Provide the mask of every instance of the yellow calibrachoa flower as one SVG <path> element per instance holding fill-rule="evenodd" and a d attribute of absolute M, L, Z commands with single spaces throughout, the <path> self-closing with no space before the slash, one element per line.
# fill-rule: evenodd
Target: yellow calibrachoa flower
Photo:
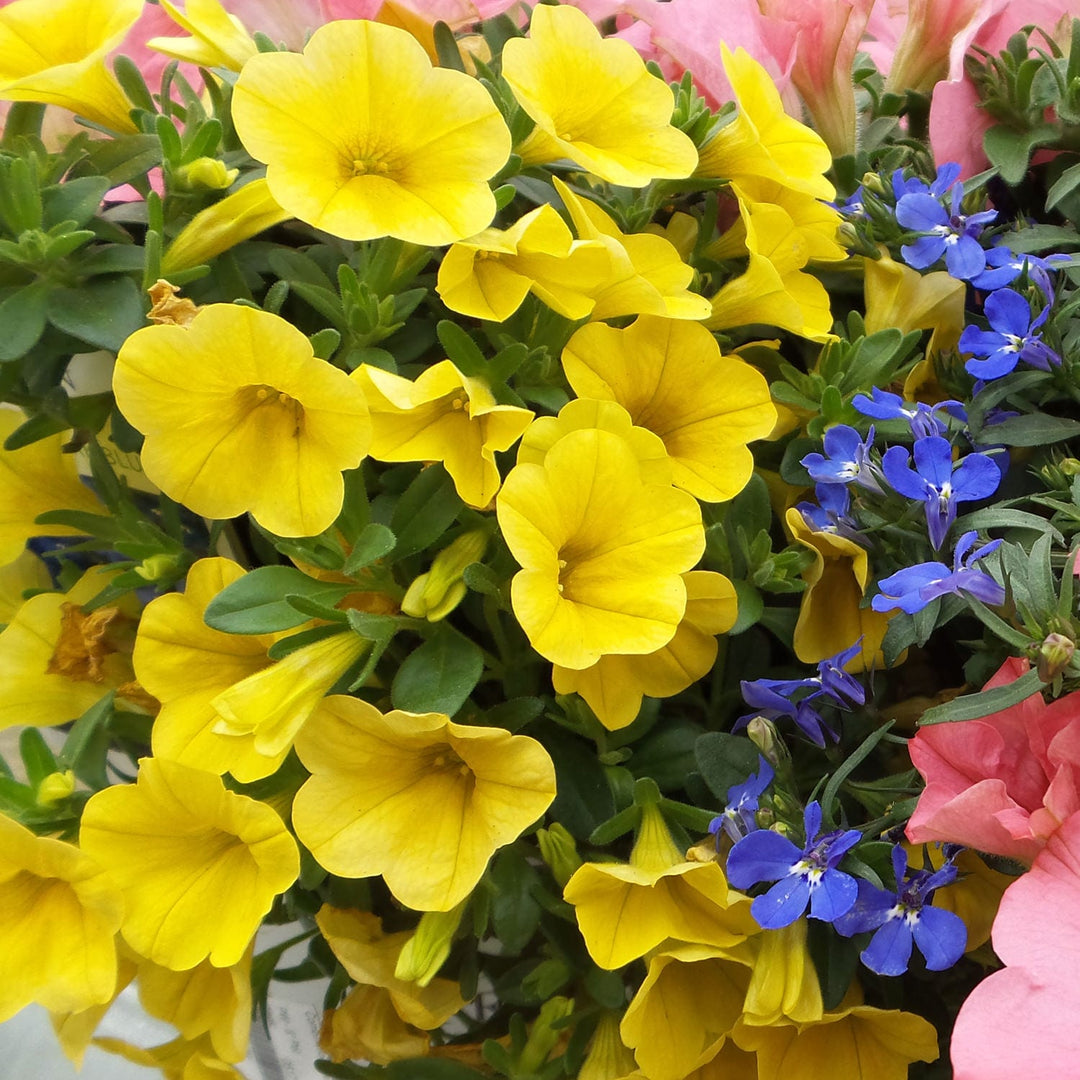
<path fill-rule="evenodd" d="M 113 74 L 106 67 L 106 56 L 120 44 L 144 8 L 139 0 L 16 0 L 0 9 L 0 100 L 37 102 L 61 106 L 118 132 L 133 132 L 137 129 L 129 117 L 131 107 Z"/>
<path fill-rule="evenodd" d="M 799 241 L 804 244 L 808 260 L 820 262 L 839 262 L 849 258 L 848 250 L 838 241 L 838 229 L 842 222 L 841 215 L 830 205 L 803 192 L 787 187 L 776 181 L 747 176 L 731 186 L 738 198 L 751 202 L 773 204 L 784 210 L 791 219 Z M 711 254 L 711 246 L 706 249 L 706 254 Z"/>
<path fill-rule="evenodd" d="M 35 524 L 35 518 L 43 513 L 64 509 L 104 515 L 105 508 L 94 494 L 79 480 L 74 455 L 63 453 L 61 448 L 67 439 L 62 432 L 13 451 L 4 450 L 0 445 L 0 564 L 12 563 L 18 558 L 28 539 L 39 535 L 62 536 L 80 535 L 78 531 L 68 526 Z M 25 422 L 26 418 L 19 410 L 0 407 L 0 444 Z"/>
<path fill-rule="evenodd" d="M 573 874 L 564 891 L 564 899 L 575 907 L 576 918 L 590 955 L 601 968 L 617 969 L 652 950 L 667 939 L 718 947 L 735 946 L 760 929 L 749 913 L 749 899 L 729 887 L 723 871 L 717 862 L 688 861 L 676 847 L 658 809 L 652 805 L 642 808 L 642 820 L 629 863 L 585 863 Z"/>
<path fill-rule="evenodd" d="M 239 72 L 247 61 L 258 52 L 257 46 L 239 19 L 228 13 L 217 0 L 185 0 L 183 11 L 168 0 L 161 0 L 162 6 L 171 19 L 191 36 L 187 37 L 156 37 L 147 41 L 147 47 L 172 58 L 209 68 L 219 67 Z"/>
<path fill-rule="evenodd" d="M 751 965 L 752 973 L 743 1007 L 744 1023 L 752 1025 L 767 1025 L 787 1022 L 810 1023 L 819 1021 L 823 1015 L 823 1002 L 817 973 L 807 947 L 807 919 L 800 918 L 787 927 L 776 930 L 764 930 L 728 954 Z"/>
<path fill-rule="evenodd" d="M 702 149 L 696 175 L 729 179 L 737 182 L 747 177 L 773 181 L 818 199 L 833 200 L 836 190 L 824 174 L 832 167 L 832 157 L 823 139 L 813 130 L 787 114 L 775 85 L 765 68 L 740 47 L 733 53 L 722 41 L 721 53 L 724 70 L 733 89 L 738 107 L 736 118 L 719 130 Z"/>
<path fill-rule="evenodd" d="M 121 939 L 116 941 L 117 963 L 117 976 L 112 995 L 103 1003 L 75 1011 L 50 1011 L 50 1021 L 63 1053 L 70 1059 L 77 1069 L 81 1069 L 86 1052 L 91 1044 L 95 1032 L 116 998 L 134 979 L 137 972 L 136 961 Z"/>
<path fill-rule="evenodd" d="M 525 431 L 534 415 L 531 411 L 511 405 L 498 405 L 486 381 L 464 375 L 448 359 L 426 368 L 414 382 L 371 365 L 361 365 L 351 377 L 366 396 L 372 424 L 371 457 L 384 461 L 442 461 L 454 482 L 458 494 L 466 504 L 479 509 L 486 508 L 499 489 L 500 478 L 493 454 L 509 449 Z"/>
<path fill-rule="evenodd" d="M 633 1054 L 624 1044 L 619 1033 L 619 1017 L 616 1013 L 604 1012 L 601 1017 L 590 1041 L 587 1054 L 578 1074 L 578 1080 L 625 1080 L 637 1071 Z"/>
<path fill-rule="evenodd" d="M 734 625 L 737 614 L 736 594 L 732 583 L 721 574 L 708 571 L 691 571 L 683 575 L 687 598 L 685 614 L 672 640 L 656 652 L 640 656 L 604 655 L 591 667 L 577 671 L 555 665 L 552 674 L 554 688 L 558 694 L 578 693 L 588 704 L 602 724 L 611 731 L 631 724 L 640 710 L 643 697 L 667 698 L 681 692 L 709 672 L 715 663 L 718 647 L 715 635 L 726 632 Z"/>
<path fill-rule="evenodd" d="M 691 139 L 670 124 L 674 103 L 671 89 L 648 71 L 636 48 L 615 37 L 604 38 L 587 14 L 574 7 L 538 5 L 533 9 L 528 38 L 511 38 L 505 45 L 502 58 L 502 73 L 521 106 L 536 123 L 535 133 L 520 149 L 526 164 L 568 157 L 585 170 L 613 184 L 640 188 L 656 178 L 687 178 L 697 165 L 697 152 Z"/>
<path fill-rule="evenodd" d="M 161 272 L 166 276 L 209 262 L 212 258 L 262 231 L 290 218 L 291 214 L 283 209 L 271 195 L 265 177 L 250 182 L 219 201 L 197 213 L 172 241 L 162 257 Z"/>
<path fill-rule="evenodd" d="M 112 786 L 94 794 L 84 807 L 79 840 L 84 850 L 99 862 L 123 895 L 126 909 L 120 931 L 137 954 L 178 972 L 192 968 L 208 957 L 214 966 L 225 967 L 239 963 L 275 896 L 290 887 L 300 871 L 297 845 L 274 810 L 263 803 L 225 789 L 219 776 L 162 759 L 142 758 L 136 784 Z"/>
<path fill-rule="evenodd" d="M 395 710 L 385 715 L 359 699 L 343 696 L 328 697 L 300 733 L 295 749 L 312 775 L 295 796 L 292 819 L 296 834 L 320 864 L 332 873 L 349 878 L 381 874 L 394 895 L 403 905 L 424 911 L 449 911 L 474 889 L 496 849 L 512 841 L 544 812 L 555 796 L 555 770 L 544 748 L 534 740 L 495 728 L 457 725 L 441 714 L 413 714 Z"/>
<path fill-rule="evenodd" d="M 593 322 L 577 331 L 562 352 L 562 365 L 572 389 L 581 397 L 615 400 L 629 412 L 635 424 L 659 434 L 672 460 L 673 483 L 703 501 L 728 501 L 744 487 L 753 470 L 753 456 L 746 443 L 767 436 L 776 423 L 776 413 L 765 378 L 754 368 L 735 357 L 723 356 L 713 334 L 698 324 L 643 315 L 624 330 Z"/>
<path fill-rule="evenodd" d="M 97 861 L 72 844 L 36 835 L 8 817 L 0 815 L 0 1022 L 4 1022 L 32 1001 L 58 1012 L 79 1012 L 112 999 L 117 977 L 115 934 L 121 923 L 123 900 Z"/>
<path fill-rule="evenodd" d="M 574 321 L 588 316 L 596 305 L 592 293 L 611 275 L 611 257 L 606 247 L 597 241 L 575 240 L 569 228 L 551 204 L 545 204 L 524 215 L 506 231 L 491 227 L 450 247 L 439 268 L 437 286 L 438 295 L 450 309 L 469 316 L 502 323 L 516 311 L 530 291 L 554 311 Z"/>
<path fill-rule="evenodd" d="M 425 986 L 399 979 L 395 974 L 398 957 L 411 936 L 408 931 L 384 935 L 379 917 L 368 912 L 339 909 L 324 904 L 316 916 L 317 925 L 338 960 L 357 983 L 343 1003 L 326 1017 L 319 1045 L 337 1062 L 360 1057 L 381 1065 L 405 1057 L 426 1055 L 430 1041 L 425 1032 L 439 1027 L 466 1005 L 456 982 L 436 977 Z"/>
<path fill-rule="evenodd" d="M 213 304 L 202 308 L 187 325 L 154 325 L 134 332 L 120 349 L 112 382 L 118 404 L 127 419 L 146 436 L 141 458 L 146 475 L 170 497 L 209 518 L 230 518 L 249 511 L 264 528 L 283 536 L 311 536 L 329 527 L 340 511 L 344 494 L 343 470 L 355 468 L 366 454 L 371 435 L 366 402 L 360 388 L 341 370 L 314 356 L 309 340 L 287 321 L 270 313 L 239 305 Z"/>
<path fill-rule="evenodd" d="M 497 208 L 488 181 L 509 158 L 510 134 L 492 98 L 478 81 L 456 70 L 434 68 L 422 46 L 405 30 L 368 21 L 339 21 L 316 29 L 302 55 L 271 53 L 255 55 L 246 63 L 233 92 L 232 107 L 236 129 L 248 152 L 268 165 L 267 182 L 275 199 L 299 219 L 342 238 L 356 240 L 392 236 L 423 245 L 451 244 L 489 226 Z"/>

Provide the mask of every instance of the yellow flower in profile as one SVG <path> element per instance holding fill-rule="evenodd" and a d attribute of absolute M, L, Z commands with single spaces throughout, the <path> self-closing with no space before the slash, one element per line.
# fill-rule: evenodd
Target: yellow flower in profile
<path fill-rule="evenodd" d="M 499 489 L 500 478 L 493 454 L 509 449 L 525 431 L 534 415 L 531 411 L 511 405 L 498 405 L 488 385 L 481 379 L 463 375 L 448 359 L 426 368 L 414 382 L 371 365 L 361 365 L 351 377 L 366 396 L 372 427 L 371 457 L 384 461 L 442 461 L 454 482 L 458 494 L 466 504 L 478 509 L 486 508 Z"/>
<path fill-rule="evenodd" d="M 592 295 L 598 284 L 610 277 L 611 257 L 604 245 L 595 241 L 575 240 L 568 226 L 550 204 L 543 204 L 503 231 L 493 227 L 452 245 L 444 256 L 438 272 L 437 292 L 449 309 L 476 318 L 501 322 L 513 315 L 530 291 L 557 313 L 575 321 L 588 316 L 596 305 Z"/>
<path fill-rule="evenodd" d="M 426 1055 L 430 1041 L 425 1031 L 436 1029 L 465 1006 L 457 982 L 437 977 L 424 986 L 397 978 L 395 971 L 399 955 L 412 935 L 407 931 L 384 935 L 379 917 L 368 912 L 339 909 L 324 904 L 316 916 L 316 923 L 334 954 L 356 983 L 343 1003 L 326 1017 L 319 1043 L 335 1062 L 360 1058 L 382 1065 L 401 1058 Z"/>
<path fill-rule="evenodd" d="M 819 979 L 807 946 L 807 919 L 800 918 L 786 928 L 763 931 L 728 954 L 751 965 L 752 973 L 743 1007 L 744 1023 L 752 1025 L 768 1025 L 787 1022 L 810 1023 L 820 1021 L 824 1012 Z"/>
<path fill-rule="evenodd" d="M 796 656 L 805 663 L 816 663 L 849 647 L 862 638 L 861 652 L 847 665 L 847 670 L 855 673 L 884 666 L 881 644 L 888 625 L 889 616 L 862 605 L 869 574 L 867 550 L 853 541 L 834 532 L 813 529 L 796 508 L 787 510 L 785 520 L 794 540 L 814 553 L 814 561 L 801 575 L 808 585 L 802 596 L 793 642 Z"/>
<path fill-rule="evenodd" d="M 666 698 L 681 692 L 708 673 L 715 663 L 718 647 L 715 635 L 729 630 L 736 621 L 737 603 L 734 587 L 724 575 L 708 571 L 690 571 L 682 576 L 688 596 L 685 613 L 671 642 L 655 652 L 641 656 L 604 655 L 590 668 L 575 670 L 554 666 L 552 674 L 554 688 L 558 694 L 578 693 L 588 704 L 602 724 L 610 731 L 632 724 L 640 709 L 643 697 Z"/>
<path fill-rule="evenodd" d="M 315 30 L 302 55 L 268 52 L 249 59 L 233 91 L 232 108 L 236 129 L 248 153 L 267 164 L 267 181 L 274 198 L 296 218 L 350 241 L 390 236 L 425 245 L 450 244 L 488 227 L 497 209 L 488 181 L 509 158 L 510 134 L 490 95 L 478 81 L 458 71 L 433 67 L 422 46 L 405 30 L 368 21 L 338 21 Z"/>
<path fill-rule="evenodd" d="M 769 180 L 818 199 L 831 200 L 835 198 L 835 188 L 824 175 L 832 166 L 832 156 L 823 139 L 813 130 L 787 114 L 775 85 L 765 68 L 740 47 L 733 53 L 722 41 L 721 53 L 724 70 L 733 89 L 738 109 L 735 119 L 718 130 L 700 152 L 700 161 L 695 175 L 728 179 L 738 182 L 747 177 Z"/>
<path fill-rule="evenodd" d="M 713 334 L 698 324 L 643 315 L 624 330 L 593 322 L 577 330 L 562 353 L 562 365 L 572 389 L 581 397 L 615 400 L 628 411 L 635 424 L 659 434 L 672 460 L 673 483 L 703 501 L 728 501 L 744 487 L 753 471 L 753 456 L 746 443 L 767 436 L 777 422 L 766 379 L 755 369 L 737 357 L 723 356 Z"/>
<path fill-rule="evenodd" d="M 324 868 L 342 877 L 363 877 L 381 874 L 399 903 L 421 911 L 448 911 L 466 897 L 477 884 L 495 850 L 512 841 L 547 809 L 555 795 L 554 766 L 541 744 L 525 736 L 513 736 L 498 728 L 457 725 L 441 714 L 413 714 L 395 710 L 385 715 L 359 699 L 343 696 L 328 697 L 300 732 L 295 749 L 311 775 L 294 798 L 292 818 L 297 836 Z"/>
<path fill-rule="evenodd" d="M 509 473 L 497 502 L 498 520 L 509 549 L 523 569 L 512 579 L 513 612 L 538 653 L 560 666 L 576 669 L 590 667 L 605 653 L 651 653 L 671 641 L 686 610 L 686 588 L 681 575 L 694 566 L 704 551 L 704 532 L 699 504 L 687 493 L 645 480 L 633 448 L 620 436 L 598 429 L 580 429 L 563 436 L 547 453 L 542 464 L 519 464 Z"/>
<path fill-rule="evenodd" d="M 79 1012 L 112 999 L 117 977 L 115 934 L 121 923 L 123 900 L 95 859 L 70 843 L 39 836 L 7 817 L 0 814 L 0 1023 L 7 1020 L 33 1001 L 56 1012 Z"/>
<path fill-rule="evenodd" d="M 538 5 L 533 9 L 528 39 L 515 37 L 506 42 L 502 58 L 502 74 L 521 106 L 535 122 L 539 142 L 527 140 L 521 151 L 526 163 L 569 158 L 585 170 L 613 184 L 640 188 L 653 180 L 683 178 L 694 172 L 698 155 L 691 139 L 670 124 L 675 101 L 669 86 L 649 72 L 637 50 L 627 42 L 612 37 L 604 38 L 587 14 L 574 7 Z"/>
<path fill-rule="evenodd" d="M 79 480 L 74 455 L 61 451 L 67 437 L 60 433 L 11 451 L 0 448 L 0 564 L 12 563 L 18 558 L 28 539 L 39 535 L 62 536 L 80 535 L 78 531 L 68 526 L 35 524 L 35 518 L 42 513 L 64 509 L 104 515 L 105 509 L 96 496 Z M 25 422 L 26 417 L 19 411 L 11 408 L 0 408 L 0 444 Z"/>
<path fill-rule="evenodd" d="M 105 1001 L 87 1008 L 74 1011 L 50 1011 L 50 1021 L 63 1053 L 80 1071 L 87 1050 L 90 1046 L 97 1028 L 117 997 L 134 979 L 137 972 L 137 962 L 119 939 L 116 943 L 117 961 L 117 976 L 112 995 Z"/>
<path fill-rule="evenodd" d="M 135 784 L 113 786 L 93 794 L 85 806 L 79 838 L 83 849 L 105 867 L 108 877 L 121 890 L 126 908 L 120 932 L 137 954 L 176 971 L 188 970 L 207 958 L 218 968 L 238 964 L 276 895 L 286 890 L 300 873 L 297 845 L 274 810 L 261 802 L 226 790 L 219 776 L 162 759 L 142 758 Z"/>
<path fill-rule="evenodd" d="M 189 37 L 155 37 L 147 41 L 147 47 L 171 58 L 209 68 L 219 67 L 239 72 L 247 61 L 258 52 L 257 46 L 238 18 L 228 13 L 218 0 L 186 0 L 183 11 L 168 0 L 161 0 L 162 7 L 173 21 L 190 35 Z"/>
<path fill-rule="evenodd" d="M 142 0 L 16 0 L 0 9 L 0 100 L 39 102 L 63 107 L 117 132 L 133 132 L 137 129 L 128 115 L 132 107 L 106 64 L 106 56 L 121 43 L 142 12 Z"/>
<path fill-rule="evenodd" d="M 585 863 L 574 873 L 564 890 L 564 899 L 575 907 L 575 916 L 590 955 L 599 966 L 614 970 L 647 953 L 669 938 L 682 942 L 719 947 L 735 946 L 760 929 L 749 913 L 749 899 L 729 887 L 723 871 L 716 861 L 687 861 L 676 847 L 657 807 L 649 805 L 642 809 L 642 820 L 629 863 Z"/>
<path fill-rule="evenodd" d="M 848 250 L 838 241 L 838 229 L 842 222 L 840 214 L 831 205 L 797 190 L 786 187 L 779 182 L 752 177 L 744 177 L 733 185 L 733 190 L 741 200 L 776 205 L 785 211 L 791 219 L 798 238 L 805 246 L 806 255 L 811 262 L 839 262 L 849 259 Z M 706 255 L 712 249 L 706 248 Z"/>
<path fill-rule="evenodd" d="M 329 528 L 340 511 L 344 495 L 343 470 L 355 468 L 366 454 L 371 435 L 363 392 L 343 371 L 316 357 L 306 336 L 281 317 L 243 305 L 214 304 L 201 308 L 188 325 L 155 325 L 138 330 L 124 342 L 117 359 L 112 383 L 119 407 L 129 421 L 146 436 L 141 458 L 146 475 L 170 497 L 208 518 L 231 518 L 248 511 L 262 526 L 282 536 L 311 536 Z"/>
<path fill-rule="evenodd" d="M 259 178 L 248 183 L 231 194 L 197 213 L 174 238 L 162 256 L 161 273 L 167 276 L 208 262 L 217 255 L 264 230 L 290 218 L 291 214 L 284 210 L 271 195 L 265 178 Z"/>

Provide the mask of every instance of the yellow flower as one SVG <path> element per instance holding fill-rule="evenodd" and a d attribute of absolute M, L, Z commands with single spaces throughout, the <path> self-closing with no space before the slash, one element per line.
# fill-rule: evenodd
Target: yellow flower
<path fill-rule="evenodd" d="M 752 1025 L 769 1025 L 787 1022 L 810 1023 L 819 1021 L 823 1015 L 823 1004 L 817 972 L 807 947 L 807 920 L 801 917 L 789 926 L 778 930 L 765 930 L 728 954 L 752 965 L 752 974 L 744 1005 L 744 1023 Z"/>
<path fill-rule="evenodd" d="M 37 525 L 34 520 L 40 514 L 63 509 L 102 515 L 106 511 L 95 495 L 79 480 L 74 455 L 61 452 L 66 439 L 62 432 L 13 451 L 4 450 L 0 445 L 0 564 L 12 563 L 18 558 L 28 539 L 39 535 L 62 536 L 80 535 L 77 529 L 61 525 Z M 21 412 L 10 408 L 0 408 L 0 444 L 26 420 Z"/>
<path fill-rule="evenodd" d="M 436 555 L 430 569 L 413 580 L 401 602 L 402 613 L 433 622 L 440 621 L 450 614 L 465 597 L 467 590 L 463 577 L 466 569 L 483 558 L 490 536 L 488 529 L 480 528 L 464 532 Z"/>
<path fill-rule="evenodd" d="M 155 325 L 134 332 L 120 350 L 112 383 L 118 404 L 129 421 L 146 436 L 141 458 L 147 476 L 172 498 L 207 518 L 231 518 L 248 510 L 263 527 L 283 536 L 312 536 L 331 526 L 341 508 L 344 492 L 342 471 L 356 467 L 366 452 L 371 434 L 363 392 L 340 369 L 314 356 L 309 340 L 287 321 L 269 313 L 239 305 L 215 304 L 202 308 L 187 326 Z"/>
<path fill-rule="evenodd" d="M 728 501 L 744 487 L 753 470 L 753 456 L 746 443 L 767 436 L 777 422 L 766 379 L 755 369 L 735 357 L 723 356 L 713 335 L 699 325 L 643 315 L 623 330 L 594 322 L 577 330 L 562 353 L 562 365 L 572 389 L 581 397 L 615 400 L 629 412 L 635 424 L 653 431 L 662 438 L 673 465 L 673 483 L 703 501 Z"/>
<path fill-rule="evenodd" d="M 704 1060 L 715 1055 L 740 1017 L 749 977 L 747 968 L 705 947 L 684 945 L 670 948 L 650 958 L 647 975 L 630 1004 L 619 1028 L 623 1041 L 633 1048 L 638 1065 L 649 1080 L 681 1080 Z"/>
<path fill-rule="evenodd" d="M 123 912 L 123 901 L 96 861 L 74 845 L 35 835 L 16 822 L 0 814 L 0 1022 L 5 1021 L 33 1001 L 57 1012 L 77 1012 L 111 1000 L 118 975 L 114 938 Z"/>
<path fill-rule="evenodd" d="M 601 1016 L 590 1042 L 587 1054 L 578 1075 L 578 1080 L 624 1080 L 635 1073 L 635 1061 L 631 1052 L 622 1041 L 619 1031 L 619 1019 L 617 1014 L 605 1012 Z"/>
<path fill-rule="evenodd" d="M 271 195 L 265 178 L 259 178 L 248 183 L 231 194 L 196 214 L 172 241 L 162 257 L 161 270 L 166 276 L 204 263 L 246 239 L 291 217 Z"/>
<path fill-rule="evenodd" d="M 787 187 L 776 181 L 747 176 L 741 179 L 732 187 L 738 198 L 757 203 L 768 203 L 778 206 L 786 212 L 791 219 L 799 241 L 804 245 L 807 258 L 812 261 L 835 262 L 847 260 L 849 256 L 846 249 L 838 240 L 838 230 L 843 218 L 832 206 L 800 191 Z M 711 246 L 705 250 L 708 255 L 712 251 Z"/>
<path fill-rule="evenodd" d="M 344 239 L 361 240 L 387 235 L 424 245 L 449 244 L 487 228 L 497 208 L 488 181 L 508 159 L 511 137 L 490 95 L 475 79 L 455 70 L 433 68 L 422 46 L 404 30 L 367 21 L 340 21 L 315 30 L 302 56 L 283 53 L 257 54 L 246 63 L 233 93 L 233 115 L 239 136 L 250 154 L 268 164 L 267 179 L 273 197 L 297 218 Z"/>
<path fill-rule="evenodd" d="M 814 561 L 801 575 L 808 585 L 802 597 L 793 642 L 797 657 L 805 663 L 816 663 L 849 647 L 862 637 L 861 652 L 848 664 L 847 671 L 858 672 L 884 666 L 880 646 L 887 628 L 889 616 L 861 605 L 869 575 L 867 550 L 849 539 L 827 531 L 813 529 L 796 508 L 787 510 L 785 519 L 794 539 L 813 553 Z"/>
<path fill-rule="evenodd" d="M 497 728 L 457 725 L 441 714 L 381 713 L 371 705 L 349 696 L 328 697 L 299 734 L 296 750 L 312 775 L 298 791 L 293 804 L 293 825 L 299 838 L 322 866 L 338 876 L 361 877 L 382 874 L 395 897 L 405 906 L 424 911 L 448 911 L 467 896 L 477 884 L 495 850 L 513 840 L 545 811 L 555 795 L 554 768 L 545 750 L 531 738 L 511 735 Z"/>
<path fill-rule="evenodd" d="M 609 274 L 587 293 L 596 302 L 590 317 L 597 320 L 632 314 L 653 314 L 675 319 L 705 319 L 712 308 L 705 298 L 686 289 L 694 277 L 693 268 L 683 262 L 673 244 L 665 238 L 651 233 L 623 234 L 611 217 L 592 201 L 578 196 L 556 176 L 552 183 L 565 204 L 580 239 L 599 243 L 607 249 L 610 257 Z"/>
<path fill-rule="evenodd" d="M 769 180 L 818 199 L 835 199 L 835 188 L 823 174 L 832 166 L 832 157 L 824 141 L 814 131 L 785 113 L 779 93 L 765 68 L 740 47 L 733 54 L 725 43 L 720 43 L 724 70 L 735 94 L 738 110 L 736 118 L 718 131 L 702 149 L 696 175 L 729 179 L 738 182 L 747 177 Z"/>
<path fill-rule="evenodd" d="M 118 132 L 134 132 L 136 128 L 129 116 L 131 106 L 105 62 L 106 56 L 119 45 L 142 11 L 142 0 L 17 0 L 0 9 L 0 100 L 38 102 L 61 106 Z"/>
<path fill-rule="evenodd" d="M 239 72 L 246 62 L 257 53 L 257 46 L 240 21 L 234 16 L 229 14 L 217 0 L 186 0 L 182 11 L 168 0 L 161 0 L 162 6 L 173 21 L 191 37 L 156 37 L 147 41 L 147 46 L 172 58 L 208 68 L 220 67 Z"/>
<path fill-rule="evenodd" d="M 182 972 L 208 958 L 218 968 L 238 964 L 275 896 L 291 886 L 300 871 L 297 845 L 273 808 L 225 789 L 219 776 L 156 758 L 142 758 L 136 784 L 111 786 L 91 796 L 83 813 L 80 836 L 81 847 L 105 867 L 109 877 L 121 891 L 127 906 L 120 932 L 135 951 L 159 964 Z"/>
<path fill-rule="evenodd" d="M 454 482 L 458 495 L 470 506 L 483 510 L 499 490 L 500 478 L 493 454 L 507 450 L 520 437 L 535 414 L 515 406 L 497 404 L 489 386 L 481 379 L 463 375 L 450 360 L 444 360 L 424 370 L 414 382 L 365 363 L 351 376 L 366 396 L 372 427 L 371 457 L 384 461 L 442 461 Z"/>
<path fill-rule="evenodd" d="M 204 1035 L 193 1041 L 181 1036 L 167 1043 L 145 1049 L 116 1038 L 96 1038 L 92 1041 L 98 1047 L 139 1065 L 159 1069 L 164 1080 L 245 1080 L 244 1076 L 234 1067 L 220 1058 L 215 1051 L 209 1037 Z"/>
<path fill-rule="evenodd" d="M 564 436 L 547 452 L 542 465 L 519 464 L 509 473 L 497 503 L 498 519 L 510 551 L 523 568 L 512 580 L 513 611 L 535 649 L 552 662 L 573 669 L 590 667 L 605 653 L 649 654 L 671 641 L 686 610 L 686 589 L 681 575 L 695 565 L 704 550 L 704 534 L 698 502 L 685 492 L 646 481 L 632 447 L 617 435 L 599 429 L 581 429 Z"/>
<path fill-rule="evenodd" d="M 121 940 L 117 940 L 117 976 L 112 994 L 106 1001 L 87 1008 L 74 1011 L 50 1011 L 50 1021 L 63 1053 L 70 1059 L 77 1069 L 81 1069 L 86 1052 L 101 1021 L 117 997 L 134 980 L 137 970 L 136 962 Z"/>
<path fill-rule="evenodd" d="M 736 594 L 731 582 L 721 574 L 707 571 L 691 571 L 683 575 L 687 596 L 686 611 L 672 640 L 656 652 L 642 656 L 604 655 L 591 667 L 578 671 L 555 666 L 552 673 L 554 688 L 558 694 L 577 693 L 583 697 L 603 725 L 610 730 L 617 730 L 633 722 L 639 712 L 643 696 L 666 698 L 681 692 L 709 672 L 715 662 L 718 650 L 715 634 L 729 631 L 737 616 Z"/>
<path fill-rule="evenodd" d="M 697 152 L 691 139 L 670 124 L 674 103 L 670 87 L 648 72 L 634 46 L 617 38 L 603 38 L 591 19 L 575 7 L 537 5 L 533 10 L 528 39 L 512 37 L 503 50 L 502 73 L 521 106 L 536 123 L 542 147 L 531 147 L 528 140 L 522 150 L 526 162 L 569 158 L 584 169 L 613 184 L 640 188 L 654 179 L 689 177 L 697 163 Z"/>
<path fill-rule="evenodd" d="M 758 930 L 745 896 L 729 888 L 723 871 L 717 862 L 687 861 L 675 846 L 659 811 L 652 805 L 642 809 L 642 823 L 629 863 L 585 863 L 575 872 L 564 890 L 564 899 L 575 907 L 576 918 L 590 955 L 601 968 L 616 969 L 642 956 L 670 938 L 683 942 L 722 947 L 734 946 Z"/>
<path fill-rule="evenodd" d="M 326 1018 L 319 1043 L 335 1062 L 361 1057 L 381 1065 L 400 1058 L 426 1055 L 429 1043 L 426 1031 L 439 1027 L 465 1006 L 457 982 L 435 977 L 426 987 L 397 978 L 395 971 L 399 955 L 411 936 L 408 931 L 384 935 L 379 917 L 367 912 L 339 909 L 324 904 L 315 921 L 334 954 L 357 984 L 343 1003 Z"/>
<path fill-rule="evenodd" d="M 591 293 L 611 275 L 611 256 L 600 242 L 574 239 L 568 226 L 550 204 L 545 204 L 523 216 L 507 230 L 489 228 L 449 247 L 439 268 L 437 290 L 444 303 L 453 310 L 472 317 L 502 322 L 516 311 L 530 291 L 554 311 L 575 321 L 588 316 L 596 305 Z"/>

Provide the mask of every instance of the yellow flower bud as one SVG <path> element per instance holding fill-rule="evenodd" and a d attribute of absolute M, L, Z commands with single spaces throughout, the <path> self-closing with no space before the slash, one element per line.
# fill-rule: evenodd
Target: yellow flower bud
<path fill-rule="evenodd" d="M 75 788 L 75 775 L 70 769 L 63 772 L 55 772 L 44 777 L 38 787 L 36 795 L 36 801 L 38 805 L 43 807 L 48 806 L 67 798 L 72 794 Z"/>
<path fill-rule="evenodd" d="M 157 581 L 176 576 L 176 571 L 179 565 L 179 560 L 175 555 L 159 554 L 150 557 L 134 568 L 136 574 L 149 582 Z"/>
<path fill-rule="evenodd" d="M 546 829 L 542 828 L 536 832 L 542 858 L 551 870 L 560 887 L 564 887 L 582 863 L 573 837 L 560 823 L 556 822 Z"/>
<path fill-rule="evenodd" d="M 399 955 L 394 974 L 397 979 L 416 983 L 421 987 L 428 986 L 447 959 L 467 901 L 463 901 L 447 912 L 424 912 L 413 936 L 407 941 Z"/>
<path fill-rule="evenodd" d="M 558 996 L 551 998 L 542 1005 L 540 1012 L 530 1031 L 527 1041 L 518 1062 L 520 1073 L 527 1074 L 538 1072 L 558 1043 L 564 1029 L 556 1024 L 570 1016 L 574 1008 L 574 1000 Z"/>
<path fill-rule="evenodd" d="M 465 569 L 482 558 L 488 542 L 489 532 L 484 529 L 476 529 L 462 534 L 436 556 L 430 571 L 417 577 L 410 586 L 401 604 L 401 610 L 408 615 L 425 618 L 433 622 L 443 619 L 461 602 L 467 591 L 462 578 Z"/>
<path fill-rule="evenodd" d="M 208 189 L 213 190 L 224 190 L 231 186 L 240 173 L 236 168 L 228 168 L 219 158 L 201 157 L 175 170 L 174 177 L 179 187 L 188 190 Z"/>

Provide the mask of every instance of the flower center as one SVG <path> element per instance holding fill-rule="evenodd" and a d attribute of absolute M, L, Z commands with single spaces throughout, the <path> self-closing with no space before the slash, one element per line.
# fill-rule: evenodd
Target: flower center
<path fill-rule="evenodd" d="M 357 177 L 370 175 L 381 176 L 389 176 L 392 168 L 380 157 L 376 155 L 354 158 L 352 162 L 352 176 Z"/>
<path fill-rule="evenodd" d="M 474 776 L 468 764 L 462 759 L 452 747 L 447 744 L 442 744 L 429 748 L 428 768 L 430 772 L 438 772 L 450 775 L 456 775 L 462 778 L 470 778 Z"/>
<path fill-rule="evenodd" d="M 258 410 L 268 409 L 280 412 L 292 429 L 291 434 L 296 438 L 304 428 L 304 407 L 299 401 L 284 392 L 265 384 L 242 386 L 236 393 L 237 401 L 246 417 Z"/>

